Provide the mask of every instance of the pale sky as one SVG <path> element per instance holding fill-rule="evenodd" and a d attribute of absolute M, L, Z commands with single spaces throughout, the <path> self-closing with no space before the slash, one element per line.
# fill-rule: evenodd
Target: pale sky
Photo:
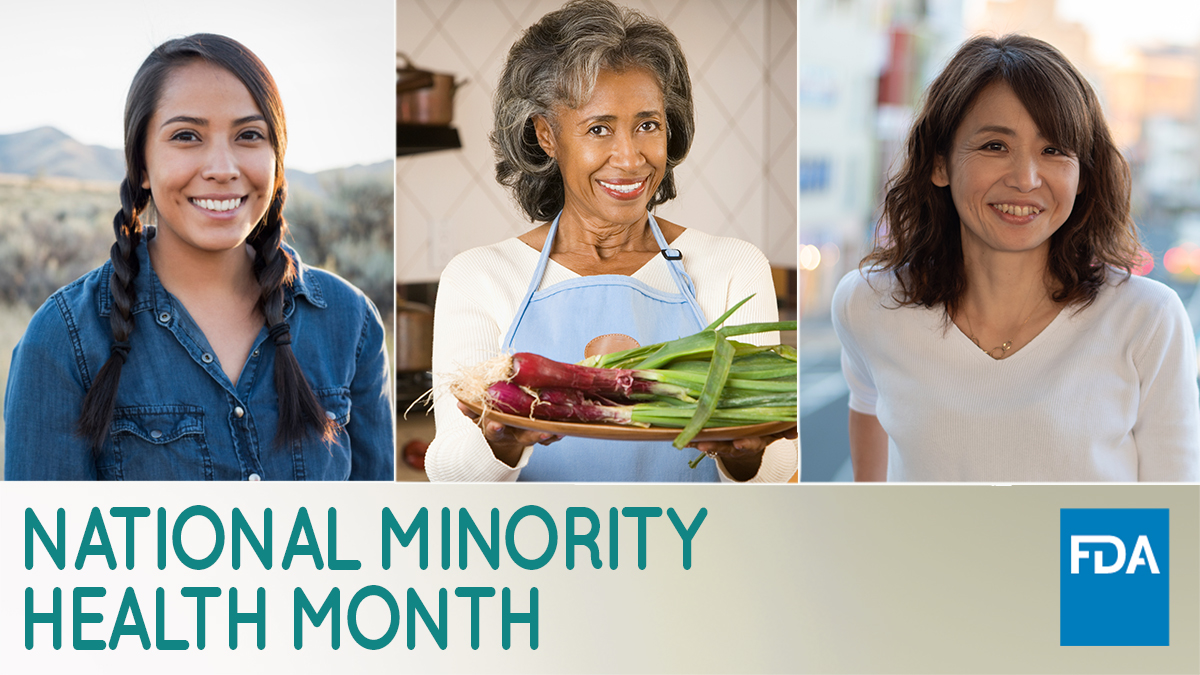
<path fill-rule="evenodd" d="M 1200 38 L 1200 3 L 1195 0 L 1058 0 L 1057 11 L 1062 18 L 1085 24 L 1092 38 L 1094 55 L 1102 61 L 1111 63 L 1119 60 L 1125 49 L 1137 44 L 1152 45 L 1157 43 L 1178 44 L 1195 44 Z"/>
<path fill-rule="evenodd" d="M 395 10 L 393 0 L 210 0 L 202 3 L 143 0 L 32 0 L 5 3 L 0 21 L 0 135 L 54 125 L 81 142 L 121 149 L 124 100 L 134 73 L 154 46 L 168 39 L 200 32 L 220 33 L 239 40 L 257 54 L 271 72 L 280 88 L 288 125 L 289 143 L 285 162 L 288 167 L 311 172 L 357 164 L 384 161 L 394 157 Z"/>
<path fill-rule="evenodd" d="M 1152 45 L 1158 43 L 1181 44 L 1194 44 L 1200 41 L 1200 3 L 1196 0 L 1056 0 L 1057 14 L 1064 19 L 1081 23 L 1087 28 L 1091 36 L 1094 56 L 1102 62 L 1113 63 L 1120 61 L 1126 50 L 1136 45 Z M 963 0 L 965 14 L 969 16 L 981 10 L 988 0 Z"/>

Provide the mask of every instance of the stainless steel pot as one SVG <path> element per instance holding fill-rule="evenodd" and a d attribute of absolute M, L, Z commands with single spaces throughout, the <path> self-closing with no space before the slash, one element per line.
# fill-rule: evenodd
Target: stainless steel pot
<path fill-rule="evenodd" d="M 429 371 L 432 366 L 433 310 L 427 305 L 403 300 L 398 298 L 397 303 L 395 352 L 396 356 L 396 370 L 401 371 Z"/>
<path fill-rule="evenodd" d="M 465 84 L 467 80 L 455 82 L 453 75 L 433 72 L 417 68 L 405 54 L 397 52 L 397 123 L 415 125 L 448 126 L 453 119 L 453 99 L 457 88 Z"/>

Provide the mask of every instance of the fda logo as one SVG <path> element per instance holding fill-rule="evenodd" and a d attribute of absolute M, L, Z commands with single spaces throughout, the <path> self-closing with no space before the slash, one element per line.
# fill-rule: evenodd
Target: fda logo
<path fill-rule="evenodd" d="M 1065 646 L 1169 646 L 1169 509 L 1060 509 L 1060 644 Z"/>
<path fill-rule="evenodd" d="M 1082 558 L 1094 557 L 1095 566 L 1094 570 L 1095 574 L 1110 574 L 1120 572 L 1124 563 L 1126 549 L 1123 541 L 1117 537 L 1106 535 L 1071 535 L 1071 574 L 1080 574 L 1079 565 Z M 1139 535 L 1125 573 L 1130 574 L 1134 573 L 1138 565 L 1147 565 L 1152 574 L 1160 574 L 1160 571 L 1146 535 Z M 1082 547 L 1087 544 L 1108 544 L 1116 553 L 1114 562 L 1106 566 L 1103 562 L 1103 547 L 1090 550 Z"/>

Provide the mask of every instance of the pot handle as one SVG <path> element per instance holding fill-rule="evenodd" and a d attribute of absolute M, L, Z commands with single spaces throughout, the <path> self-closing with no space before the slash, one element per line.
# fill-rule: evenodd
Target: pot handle
<path fill-rule="evenodd" d="M 410 58 L 402 52 L 397 52 L 397 79 L 396 88 L 397 94 L 415 90 L 427 88 L 433 86 L 434 81 L 432 72 L 422 70 L 414 66 Z M 404 67 L 400 66 L 402 60 Z"/>

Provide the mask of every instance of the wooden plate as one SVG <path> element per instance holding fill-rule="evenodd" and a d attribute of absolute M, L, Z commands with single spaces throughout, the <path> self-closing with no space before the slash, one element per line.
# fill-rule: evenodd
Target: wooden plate
<path fill-rule="evenodd" d="M 644 428 L 600 423 L 557 422 L 512 415 L 492 410 L 487 413 L 488 419 L 516 428 L 539 431 L 558 435 L 609 440 L 650 441 L 661 441 L 672 442 L 682 429 L 655 427 Z M 796 427 L 797 423 L 793 421 L 783 421 L 738 426 L 703 429 L 692 441 L 722 441 L 780 433 Z M 481 408 L 470 403 L 462 402 L 476 414 L 481 414 Z"/>

